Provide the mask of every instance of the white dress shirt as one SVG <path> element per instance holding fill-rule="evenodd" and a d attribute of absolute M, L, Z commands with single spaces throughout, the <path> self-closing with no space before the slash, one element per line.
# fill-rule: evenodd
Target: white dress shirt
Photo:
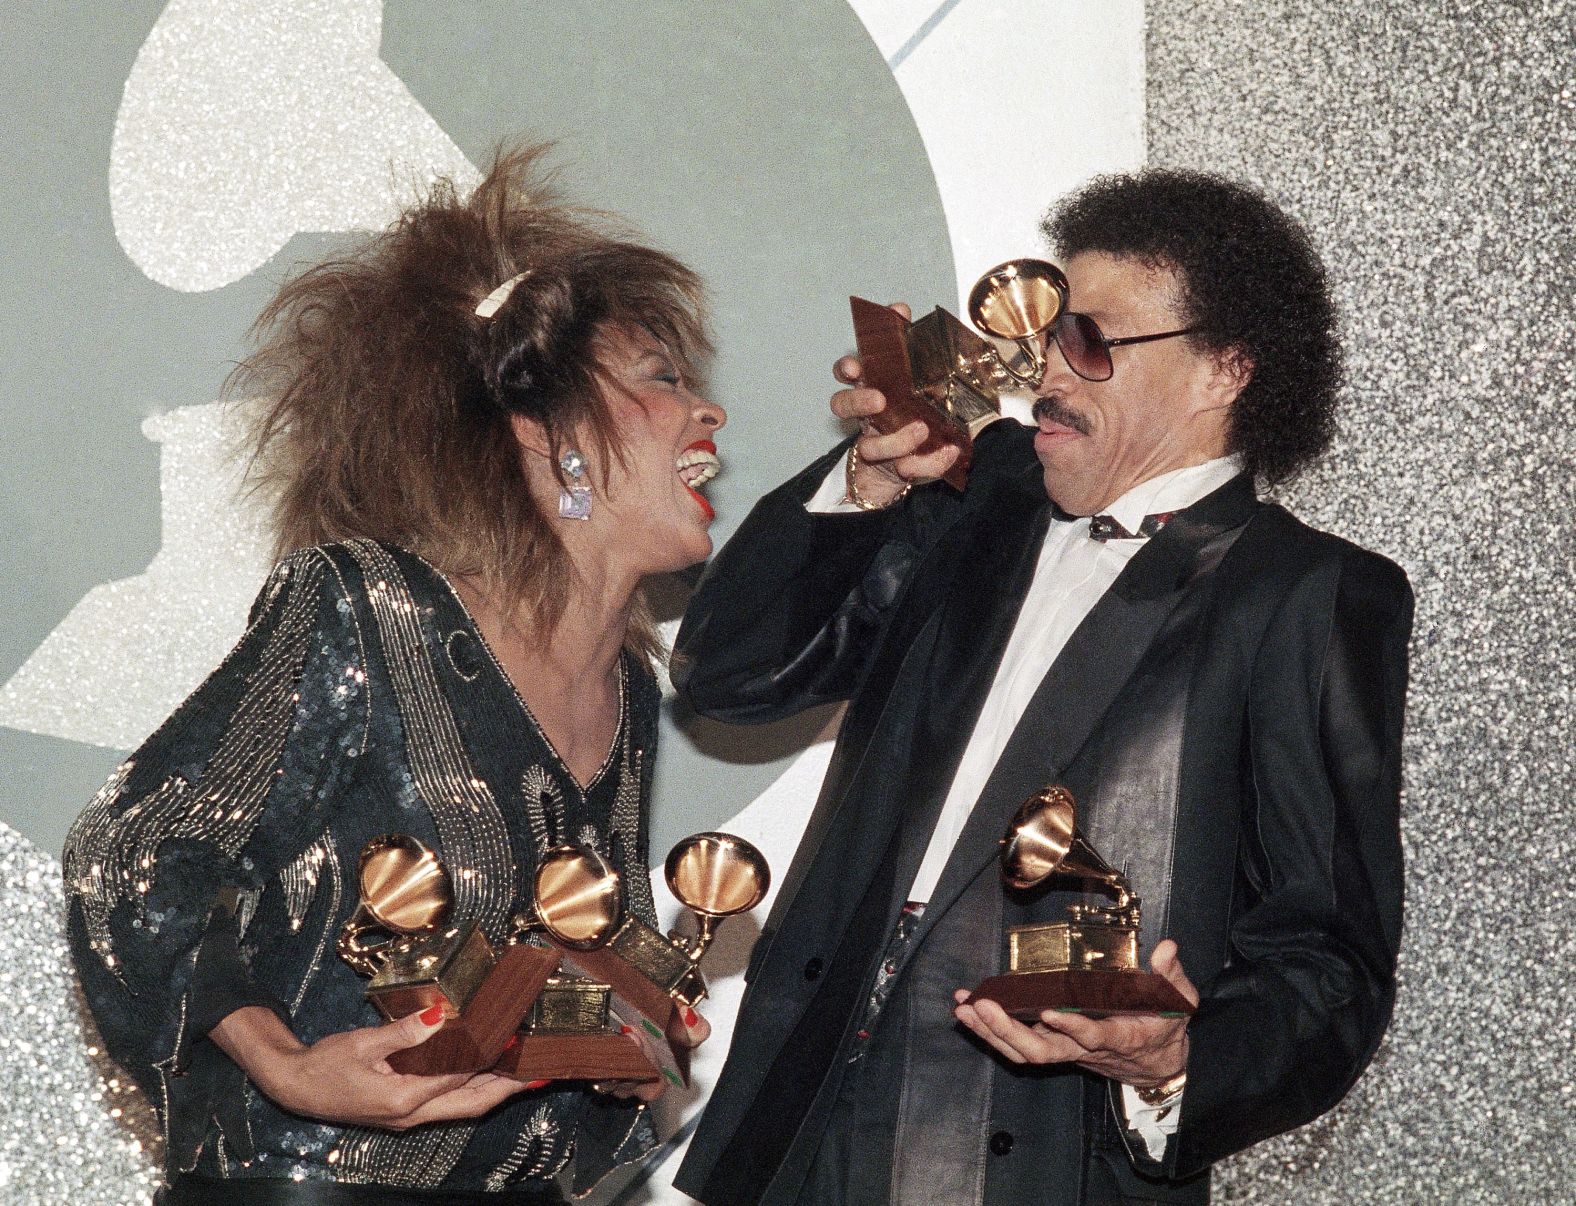
<path fill-rule="evenodd" d="M 1142 538 L 1096 541 L 1090 538 L 1088 517 L 1070 521 L 1052 520 L 1042 544 L 1037 565 L 997 671 L 942 808 L 936 827 L 908 894 L 909 900 L 928 901 L 970 814 L 1027 705 L 1074 631 L 1146 541 Z M 1240 458 L 1231 455 L 1160 475 L 1127 491 L 1106 510 L 1128 531 L 1137 532 L 1145 515 L 1177 511 L 1190 506 L 1241 472 Z M 1130 1126 L 1140 1134 L 1153 1159 L 1160 1159 L 1178 1120 L 1177 1097 L 1156 1107 L 1144 1107 L 1130 1087 L 1123 1085 L 1122 1098 Z M 809 510 L 823 513 L 858 510 L 845 500 L 846 465 L 840 462 L 806 505 Z"/>
<path fill-rule="evenodd" d="M 1032 696 L 1076 628 L 1146 541 L 1142 538 L 1096 541 L 1089 538 L 1089 518 L 1051 522 L 1041 547 L 1037 565 L 994 679 L 953 780 L 928 847 L 908 894 L 910 900 L 927 902 L 977 800 Z M 1126 492 L 1106 511 L 1129 531 L 1137 531 L 1145 515 L 1185 509 L 1241 472 L 1240 459 L 1229 456 L 1156 476 Z M 855 512 L 859 509 L 845 499 L 845 465 L 839 462 L 806 505 L 810 511 L 825 513 Z"/>
<path fill-rule="evenodd" d="M 946 798 L 938 822 L 909 893 L 909 900 L 928 901 L 972 810 L 1025 709 L 1068 639 L 1146 541 L 1142 539 L 1091 540 L 1088 517 L 1070 521 L 1052 520 L 1042 544 L 1037 565 L 997 671 Z M 1126 492 L 1106 511 L 1127 530 L 1136 532 L 1146 515 L 1183 510 L 1241 472 L 1240 460 L 1227 456 L 1155 477 Z"/>

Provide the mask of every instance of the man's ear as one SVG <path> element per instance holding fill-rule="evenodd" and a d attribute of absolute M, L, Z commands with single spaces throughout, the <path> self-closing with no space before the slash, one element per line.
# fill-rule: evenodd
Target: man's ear
<path fill-rule="evenodd" d="M 1238 344 L 1218 352 L 1214 358 L 1214 371 L 1210 387 L 1221 405 L 1231 405 L 1251 381 L 1255 370 L 1255 364 L 1246 350 Z"/>
<path fill-rule="evenodd" d="M 544 459 L 551 459 L 551 442 L 545 429 L 539 422 L 523 414 L 515 413 L 510 416 L 510 423 L 515 439 L 523 450 L 539 455 Z"/>

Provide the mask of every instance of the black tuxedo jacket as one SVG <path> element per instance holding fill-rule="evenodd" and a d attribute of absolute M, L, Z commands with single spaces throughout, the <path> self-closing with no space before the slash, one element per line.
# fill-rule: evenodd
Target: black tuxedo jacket
<path fill-rule="evenodd" d="M 1210 1162 L 1311 1119 L 1339 1101 L 1371 1058 L 1390 1016 L 1401 921 L 1400 746 L 1412 601 L 1405 575 L 1389 561 L 1299 523 L 1240 476 L 1178 515 L 1134 557 L 1067 643 L 1014 731 L 935 889 L 875 1043 L 893 1090 L 858 1147 L 883 1149 L 894 1202 L 1095 1202 L 1119 1193 L 1182 1202 L 1207 1200 Z M 850 702 L 822 793 L 754 956 L 731 1053 L 675 1184 L 707 1203 L 796 1200 L 846 1071 L 852 1029 L 1019 611 L 1051 513 L 1028 430 L 1000 422 L 981 435 L 968 491 L 918 488 L 903 505 L 863 515 L 812 515 L 802 505 L 842 453 L 841 447 L 765 498 L 705 574 L 676 641 L 673 679 L 697 711 L 726 721 L 766 721 L 830 699 Z M 1006 925 L 1062 917 L 1066 892 L 1004 893 L 996 844 L 1023 798 L 1052 781 L 1071 788 L 1092 844 L 1126 872 L 1144 903 L 1143 954 L 1170 935 L 1200 992 L 1179 1129 L 1159 1164 L 1130 1148 L 1116 1123 L 1110 1084 L 1075 1069 L 1021 1069 L 993 1057 L 952 1020 L 950 991 L 1004 970 Z"/>

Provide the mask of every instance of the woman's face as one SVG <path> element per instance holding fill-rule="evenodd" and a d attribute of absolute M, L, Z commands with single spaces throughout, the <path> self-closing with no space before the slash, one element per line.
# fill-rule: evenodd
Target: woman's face
<path fill-rule="evenodd" d="M 670 572 L 703 561 L 713 549 L 708 530 L 715 512 L 699 489 L 721 469 L 712 435 L 726 423 L 726 411 L 692 392 L 676 361 L 659 340 L 643 328 L 610 332 L 603 339 L 602 365 L 612 387 L 607 396 L 624 445 L 626 464 L 612 463 L 606 492 L 601 489 L 600 474 L 594 466 L 589 477 L 595 494 L 592 518 L 631 560 L 638 574 Z"/>

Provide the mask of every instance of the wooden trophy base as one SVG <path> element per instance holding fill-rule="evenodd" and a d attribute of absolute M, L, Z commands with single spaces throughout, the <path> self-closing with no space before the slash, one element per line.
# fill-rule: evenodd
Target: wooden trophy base
<path fill-rule="evenodd" d="M 656 1064 L 650 1060 L 637 1040 L 619 1033 L 601 1032 L 578 1034 L 536 1034 L 520 1032 L 514 1045 L 507 1048 L 493 1070 L 503 1075 L 520 1080 L 610 1080 L 655 1081 L 662 1075 Z"/>
<path fill-rule="evenodd" d="M 679 1014 L 680 1007 L 673 997 L 612 950 L 603 948 L 591 951 L 567 951 L 563 953 L 565 965 L 610 987 L 612 994 L 611 1010 L 616 1019 L 640 1030 L 650 1039 L 663 1077 L 679 1087 L 689 1083 L 690 1049 L 684 1042 L 686 1031 Z"/>
<path fill-rule="evenodd" d="M 925 455 L 948 446 L 959 447 L 959 456 L 942 478 L 960 492 L 965 487 L 972 454 L 972 438 L 917 394 L 908 348 L 908 333 L 912 324 L 890 308 L 853 296 L 850 301 L 857 348 L 862 370 L 862 385 L 882 392 L 886 408 L 868 420 L 878 432 L 890 433 L 916 420 L 926 422 L 929 435 L 914 455 Z"/>
<path fill-rule="evenodd" d="M 1078 969 L 1004 974 L 984 980 L 969 998 L 969 1004 L 979 999 L 992 1000 L 1011 1016 L 1023 1021 L 1035 1021 L 1044 1010 L 1077 1012 L 1095 1018 L 1130 1015 L 1189 1016 L 1196 1010 L 1168 980 L 1151 972 Z"/>
<path fill-rule="evenodd" d="M 425 1043 L 393 1053 L 387 1061 L 396 1072 L 423 1075 L 474 1073 L 492 1068 L 550 977 L 557 969 L 561 958 L 556 951 L 522 944 L 508 947 L 457 1017 L 450 1018 Z"/>

